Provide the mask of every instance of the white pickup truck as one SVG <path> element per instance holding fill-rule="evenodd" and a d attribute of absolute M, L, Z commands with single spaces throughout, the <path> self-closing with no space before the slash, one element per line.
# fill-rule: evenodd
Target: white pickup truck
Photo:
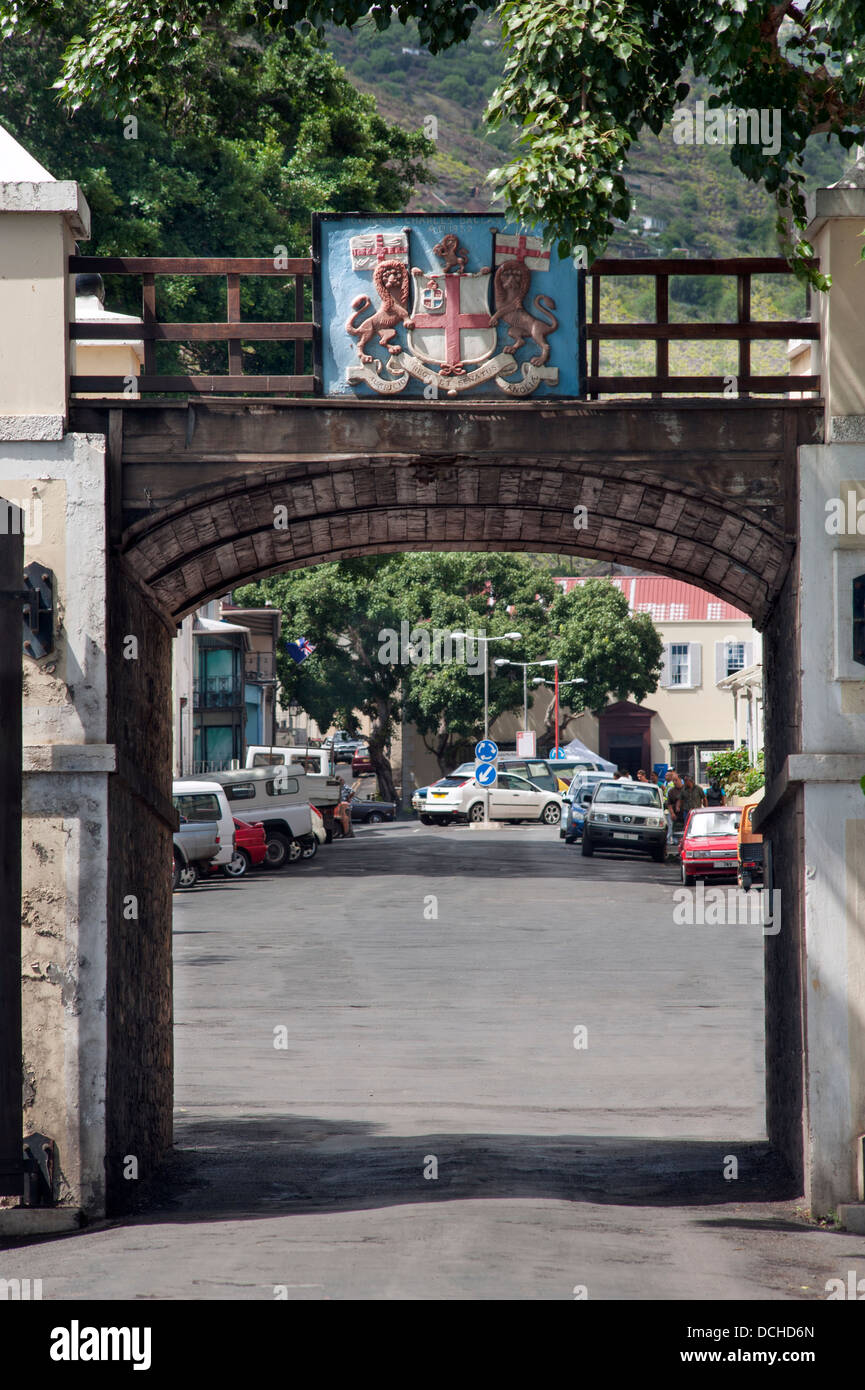
<path fill-rule="evenodd" d="M 246 822 L 263 824 L 266 837 L 266 865 L 272 869 L 279 869 L 299 859 L 313 857 L 317 849 L 317 842 L 313 834 L 309 798 L 300 784 L 305 780 L 303 774 L 295 775 L 293 768 L 268 766 L 250 769 L 207 774 L 223 788 L 233 816 Z"/>
<path fill-rule="evenodd" d="M 247 748 L 246 766 L 249 770 L 276 766 L 286 768 L 299 782 L 298 800 L 304 800 L 316 807 L 322 815 L 328 844 L 332 839 L 334 824 L 334 811 L 343 795 L 343 781 L 332 772 L 331 751 L 323 748 L 289 747 L 252 745 Z"/>

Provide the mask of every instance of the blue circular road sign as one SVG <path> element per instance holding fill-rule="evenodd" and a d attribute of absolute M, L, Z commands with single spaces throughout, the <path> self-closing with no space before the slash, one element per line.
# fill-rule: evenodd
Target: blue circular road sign
<path fill-rule="evenodd" d="M 476 764 L 475 769 L 475 780 L 482 786 L 488 787 L 494 785 L 497 779 L 497 770 L 495 764 L 491 762 L 481 762 Z"/>
<path fill-rule="evenodd" d="M 486 763 L 490 763 L 494 761 L 498 755 L 499 750 L 497 745 L 492 739 L 483 739 L 478 742 L 475 747 L 475 756 L 478 762 Z"/>
<path fill-rule="evenodd" d="M 563 747 L 559 746 L 552 749 L 549 755 L 550 760 L 554 760 L 565 759 L 567 756 Z"/>

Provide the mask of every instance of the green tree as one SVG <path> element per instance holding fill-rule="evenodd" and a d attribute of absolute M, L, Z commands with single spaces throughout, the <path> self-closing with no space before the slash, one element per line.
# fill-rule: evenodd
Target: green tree
<path fill-rule="evenodd" d="M 547 611 L 556 589 L 550 577 L 525 556 L 495 553 L 434 553 L 403 557 L 403 613 L 413 632 L 469 633 L 471 640 L 462 647 L 452 646 L 451 653 L 466 659 L 420 662 L 404 669 L 404 705 L 406 717 L 416 725 L 428 750 L 434 754 L 443 773 L 462 761 L 484 730 L 484 657 L 489 656 L 489 725 L 502 715 L 522 706 L 522 674 L 516 666 L 495 666 L 496 657 L 519 661 L 531 660 L 544 651 L 549 638 Z M 504 638 L 505 632 L 520 632 L 520 640 Z"/>
<path fill-rule="evenodd" d="M 305 636 L 317 650 L 298 666 L 285 650 L 277 654 L 277 669 L 282 703 L 297 702 L 324 729 L 335 723 L 355 733 L 358 728 L 356 711 L 370 718 L 369 752 L 381 796 L 388 800 L 397 800 L 388 748 L 400 711 L 400 667 L 380 658 L 382 629 L 399 631 L 401 616 L 400 565 L 386 558 L 373 556 L 296 570 L 238 589 L 238 601 L 249 606 L 269 600 L 283 612 L 283 632 L 289 641 Z"/>
<path fill-rule="evenodd" d="M 503 82 L 489 104 L 490 123 L 509 121 L 520 131 L 516 156 L 496 173 L 512 214 L 520 220 L 541 222 L 564 254 L 583 244 L 591 257 L 610 239 L 616 217 L 626 221 L 632 210 L 622 170 L 643 126 L 659 133 L 689 92 L 681 76 L 688 66 L 712 88 L 711 103 L 742 109 L 778 109 L 782 114 L 779 144 L 730 144 L 729 157 L 738 171 L 776 196 L 778 233 L 799 275 L 822 289 L 828 282 L 805 262 L 812 251 L 804 239 L 803 155 L 811 133 L 835 134 L 845 148 L 865 141 L 865 3 L 861 0 L 812 0 L 806 5 L 782 0 L 533 0 L 508 0 L 499 7 L 506 58 Z M 208 0 L 156 0 L 144 7 L 131 0 L 91 0 L 81 6 L 76 32 L 65 44 L 58 86 L 73 106 L 92 100 L 114 102 L 158 88 L 167 69 L 184 74 L 196 46 L 224 23 L 223 10 Z M 281 33 L 300 22 L 322 31 L 326 21 L 348 26 L 363 21 L 385 30 L 393 20 L 417 20 L 420 40 L 435 52 L 466 39 L 478 14 L 492 9 L 496 0 L 410 0 L 370 8 L 366 0 L 287 0 L 279 9 L 267 0 L 248 0 L 228 11 L 237 18 L 249 12 L 252 24 Z M 0 34 L 7 37 L 30 25 L 63 27 L 67 21 L 61 0 L 0 0 Z"/>
<path fill-rule="evenodd" d="M 227 7 L 224 17 L 150 75 L 139 94 L 108 108 L 88 101 L 69 114 L 52 88 L 69 45 L 80 30 L 65 8 L 42 5 L 30 28 L 12 24 L 0 49 L 0 120 L 57 177 L 78 179 L 92 210 L 93 232 L 88 254 L 271 256 L 279 245 L 290 255 L 308 255 L 310 210 L 344 211 L 364 205 L 395 211 L 404 206 L 416 182 L 427 177 L 424 159 L 433 147 L 423 136 L 388 125 L 378 116 L 373 98 L 358 93 L 316 36 L 241 26 L 241 8 Z M 222 317 L 225 282 L 186 276 L 159 279 L 160 313 L 190 320 Z M 263 320 L 293 317 L 293 281 L 244 277 L 241 283 L 243 316 Z M 284 371 L 285 344 L 244 346 L 252 371 Z M 199 344 L 194 354 L 199 370 L 226 370 L 224 344 Z M 120 277 L 108 287 L 110 306 L 135 312 L 136 286 Z M 191 350 L 159 343 L 158 371 Z M 139 6 L 119 6 L 114 18 L 139 15 Z M 114 60 L 125 67 L 133 57 L 117 48 Z M 292 297 L 286 314 L 286 289 Z"/>
<path fill-rule="evenodd" d="M 516 663 L 558 659 L 560 682 L 582 679 L 583 685 L 560 685 L 560 711 L 601 710 L 611 695 L 640 701 L 658 686 L 662 648 L 661 638 L 647 614 L 630 614 L 626 598 L 616 586 L 595 578 L 565 594 L 554 584 L 549 573 L 524 556 L 458 554 L 411 556 L 404 569 L 406 610 L 414 622 L 421 613 L 432 627 L 461 631 L 482 629 L 490 639 L 489 724 L 501 715 L 522 708 L 523 691 L 522 673 L 517 666 L 495 666 L 497 657 Z M 483 732 L 483 666 L 473 675 L 468 665 L 454 662 L 413 667 L 406 678 L 405 713 L 417 726 L 443 772 L 460 762 Z M 555 739 L 555 707 L 552 689 L 539 746 L 546 753 Z M 521 633 L 519 641 L 491 640 L 511 630 Z M 488 584 L 496 601 L 490 610 Z"/>

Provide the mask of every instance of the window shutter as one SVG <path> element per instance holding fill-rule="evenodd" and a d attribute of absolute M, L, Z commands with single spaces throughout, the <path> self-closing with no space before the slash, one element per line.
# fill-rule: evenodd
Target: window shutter
<path fill-rule="evenodd" d="M 744 642 L 744 668 L 748 668 L 754 664 L 754 642 Z"/>
<path fill-rule="evenodd" d="M 716 684 L 726 677 L 726 643 L 722 641 L 715 641 L 715 682 Z"/>
<path fill-rule="evenodd" d="M 662 651 L 662 658 L 661 671 L 659 683 L 662 688 L 670 688 L 670 644 L 664 644 Z"/>
<path fill-rule="evenodd" d="M 702 644 L 698 643 L 691 643 L 689 646 L 689 655 L 691 686 L 695 688 L 700 687 L 702 683 Z"/>

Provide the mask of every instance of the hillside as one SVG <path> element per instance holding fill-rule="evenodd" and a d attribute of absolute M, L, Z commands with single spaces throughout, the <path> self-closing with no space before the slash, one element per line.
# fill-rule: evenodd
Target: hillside
<path fill-rule="evenodd" d="M 486 174 L 507 158 L 514 130 L 488 131 L 481 118 L 487 99 L 500 78 L 502 60 L 496 23 L 492 19 L 477 25 L 467 44 L 435 56 L 421 48 L 415 26 L 399 26 L 380 34 L 370 23 L 354 30 L 331 29 L 327 42 L 357 87 L 374 94 L 385 119 L 415 130 L 432 114 L 438 123 L 437 153 L 430 163 L 437 181 L 418 190 L 406 211 L 436 211 L 444 207 L 466 211 L 484 211 L 491 207 Z M 635 208 L 630 224 L 611 239 L 605 254 L 623 256 L 685 255 L 714 257 L 779 253 L 774 233 L 775 203 L 763 189 L 746 181 L 731 164 L 724 146 L 677 146 L 668 127 L 659 138 L 649 132 L 631 152 L 627 177 Z M 681 321 L 736 317 L 734 283 L 692 277 L 671 282 L 671 317 Z M 806 314 L 805 292 L 791 277 L 758 277 L 752 284 L 754 317 L 793 318 Z M 735 347 L 702 342 L 670 345 L 670 366 L 672 373 L 735 372 Z M 605 282 L 603 314 L 620 320 L 653 318 L 652 284 L 650 280 Z M 805 161 L 809 188 L 835 182 L 850 162 L 850 154 L 823 137 L 813 138 Z M 614 344 L 602 353 L 602 373 L 654 369 L 651 344 Z M 778 372 L 787 370 L 784 344 L 757 344 L 752 349 L 754 371 Z M 686 106 L 710 94 L 694 81 Z"/>

